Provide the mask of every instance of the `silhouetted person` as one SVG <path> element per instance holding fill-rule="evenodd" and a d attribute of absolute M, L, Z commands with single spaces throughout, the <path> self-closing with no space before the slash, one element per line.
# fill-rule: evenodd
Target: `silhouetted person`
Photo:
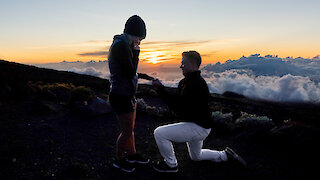
<path fill-rule="evenodd" d="M 135 15 L 128 19 L 125 25 L 124 33 L 120 35 L 115 35 L 109 51 L 109 55 L 108 59 L 109 63 L 111 87 L 109 98 L 111 106 L 116 113 L 120 127 L 120 134 L 116 143 L 116 159 L 112 165 L 127 172 L 131 172 L 135 170 L 134 163 L 148 164 L 149 160 L 144 158 L 136 152 L 135 144 L 134 129 L 136 114 L 136 101 L 135 97 L 138 79 L 137 70 L 139 59 L 140 48 L 139 47 L 140 43 L 146 36 L 146 27 L 144 22 L 139 16 Z"/>
<path fill-rule="evenodd" d="M 209 103 L 209 92 L 207 84 L 200 74 L 199 68 L 201 64 L 201 57 L 199 53 L 195 51 L 182 52 L 182 60 L 180 68 L 181 68 L 185 77 L 179 82 L 178 89 L 176 94 L 170 94 L 165 88 L 159 80 L 154 80 L 152 83 L 155 88 L 162 99 L 166 102 L 170 109 L 177 113 L 182 122 L 161 126 L 154 130 L 154 136 L 161 155 L 164 159 L 164 161 L 160 161 L 154 164 L 153 165 L 154 169 L 160 172 L 178 172 L 178 163 L 173 149 L 172 142 L 177 142 L 179 143 L 186 142 L 190 157 L 193 161 L 208 160 L 218 162 L 230 160 L 234 160 L 245 166 L 245 161 L 230 148 L 227 147 L 225 150 L 221 151 L 206 149 L 202 149 L 203 142 L 210 133 L 212 124 L 211 116 L 208 103 Z"/>

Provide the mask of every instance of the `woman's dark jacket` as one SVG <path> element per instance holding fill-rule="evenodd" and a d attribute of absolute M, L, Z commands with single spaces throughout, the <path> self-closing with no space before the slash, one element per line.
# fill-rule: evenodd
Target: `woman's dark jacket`
<path fill-rule="evenodd" d="M 108 60 L 110 73 L 110 78 L 111 86 L 110 93 L 114 93 L 119 95 L 130 96 L 134 96 L 136 92 L 138 79 L 137 70 L 139 60 L 139 56 L 140 50 L 134 50 L 129 44 L 129 40 L 126 34 L 121 34 L 123 35 L 118 35 L 114 36 L 113 42 L 110 47 Z"/>

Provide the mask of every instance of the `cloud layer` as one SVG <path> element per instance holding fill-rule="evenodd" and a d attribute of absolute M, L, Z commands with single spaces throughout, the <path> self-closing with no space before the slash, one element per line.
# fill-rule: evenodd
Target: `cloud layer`
<path fill-rule="evenodd" d="M 258 54 L 247 57 L 244 56 L 237 60 L 230 60 L 223 63 L 210 64 L 202 68 L 204 76 L 208 83 L 210 91 L 216 93 L 222 93 L 226 91 L 232 91 L 250 97 L 278 101 L 295 102 L 293 101 L 314 102 L 320 103 L 320 58 L 317 56 L 311 59 L 297 58 L 293 58 L 289 57 L 285 58 L 281 58 L 269 55 L 262 57 Z"/>
<path fill-rule="evenodd" d="M 288 74 L 281 77 L 279 76 L 260 76 L 250 75 L 242 71 L 236 70 L 228 70 L 221 73 L 204 72 L 204 75 L 209 87 L 210 92 L 220 94 L 226 91 L 230 91 L 245 95 L 252 98 L 272 100 L 272 101 L 295 102 L 320 102 L 320 87 L 319 83 L 311 81 L 309 77 L 296 76 Z"/>
<path fill-rule="evenodd" d="M 289 74 L 297 76 L 301 76 L 308 77 L 314 81 L 319 82 L 320 76 L 320 60 L 319 55 L 311 59 L 305 59 L 300 57 L 298 58 L 293 58 L 289 57 L 285 58 L 279 58 L 278 56 L 274 56 L 268 55 L 264 57 L 261 57 L 260 54 L 255 54 L 248 57 L 244 56 L 237 60 L 229 60 L 222 64 L 219 62 L 215 64 L 210 64 L 202 68 L 202 69 L 207 71 L 220 73 L 228 70 L 235 69 L 248 70 L 247 73 L 251 73 L 257 76 L 279 76 L 281 77 L 285 75 Z"/>
<path fill-rule="evenodd" d="M 207 82 L 211 93 L 217 93 L 221 94 L 226 91 L 232 91 L 252 98 L 265 99 L 274 101 L 293 102 L 313 102 L 320 103 L 320 55 L 310 59 L 298 58 L 280 58 L 277 56 L 268 56 L 262 57 L 257 54 L 246 57 L 242 57 L 237 60 L 230 60 L 223 63 L 210 64 L 202 67 L 202 75 Z M 95 61 L 83 62 L 79 61 L 73 62 L 68 62 L 64 61 L 60 63 L 39 64 L 36 66 L 55 69 L 72 71 L 78 73 L 96 76 L 109 79 L 109 70 L 107 61 Z M 178 83 L 183 77 L 178 65 L 170 67 L 164 64 L 156 66 L 143 66 L 139 65 L 139 71 L 143 72 L 160 79 L 166 86 L 177 87 Z M 139 83 L 143 83 L 152 84 L 149 81 L 139 80 Z"/>
<path fill-rule="evenodd" d="M 33 64 L 39 67 L 48 68 L 52 69 L 68 71 L 95 76 L 108 79 L 109 77 L 109 73 L 108 62 L 106 61 L 97 61 L 91 60 L 93 61 L 85 62 L 79 61 L 71 62 L 63 61 L 59 63 L 55 63 L 37 64 Z"/>

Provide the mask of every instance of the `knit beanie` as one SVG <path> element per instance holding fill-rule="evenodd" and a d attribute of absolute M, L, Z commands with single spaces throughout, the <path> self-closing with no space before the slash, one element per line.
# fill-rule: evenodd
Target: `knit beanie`
<path fill-rule="evenodd" d="M 126 22 L 124 32 L 125 33 L 142 38 L 144 39 L 146 36 L 146 29 L 145 22 L 137 15 L 132 15 Z"/>

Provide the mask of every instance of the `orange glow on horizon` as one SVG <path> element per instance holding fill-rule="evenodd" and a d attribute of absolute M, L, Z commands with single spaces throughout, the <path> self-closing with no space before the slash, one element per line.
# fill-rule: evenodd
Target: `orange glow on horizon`
<path fill-rule="evenodd" d="M 249 56 L 253 54 L 261 54 L 261 56 L 270 55 L 277 55 L 282 58 L 289 57 L 297 57 L 310 58 L 319 55 L 318 49 L 314 47 L 303 48 L 298 49 L 289 46 L 285 47 L 271 48 L 266 46 L 266 48 L 259 48 L 264 46 L 259 44 L 255 47 L 248 45 L 244 46 L 237 41 L 224 44 L 224 43 L 217 44 L 215 41 L 186 42 L 176 41 L 178 42 L 154 41 L 148 41 L 141 44 L 140 60 L 140 64 L 155 66 L 169 66 L 176 65 L 181 63 L 181 53 L 185 51 L 194 50 L 198 51 L 202 57 L 202 64 L 214 64 L 218 62 L 223 63 L 229 59 L 236 60 L 244 56 Z M 66 45 L 30 47 L 11 47 L 2 48 L 0 56 L 0 59 L 21 63 L 28 64 L 55 63 L 61 62 L 65 60 L 70 62 L 75 61 L 81 61 L 85 62 L 93 60 L 97 61 L 102 60 L 107 60 L 107 54 L 110 42 L 106 43 L 105 47 L 101 46 L 100 40 L 96 46 L 86 43 L 81 43 L 73 45 Z"/>
<path fill-rule="evenodd" d="M 157 64 L 166 62 L 169 63 L 170 61 L 174 61 L 178 58 L 173 58 L 176 56 L 170 53 L 171 52 L 160 50 L 154 49 L 152 50 L 146 50 L 141 52 L 139 59 L 143 62 L 156 65 Z"/>

